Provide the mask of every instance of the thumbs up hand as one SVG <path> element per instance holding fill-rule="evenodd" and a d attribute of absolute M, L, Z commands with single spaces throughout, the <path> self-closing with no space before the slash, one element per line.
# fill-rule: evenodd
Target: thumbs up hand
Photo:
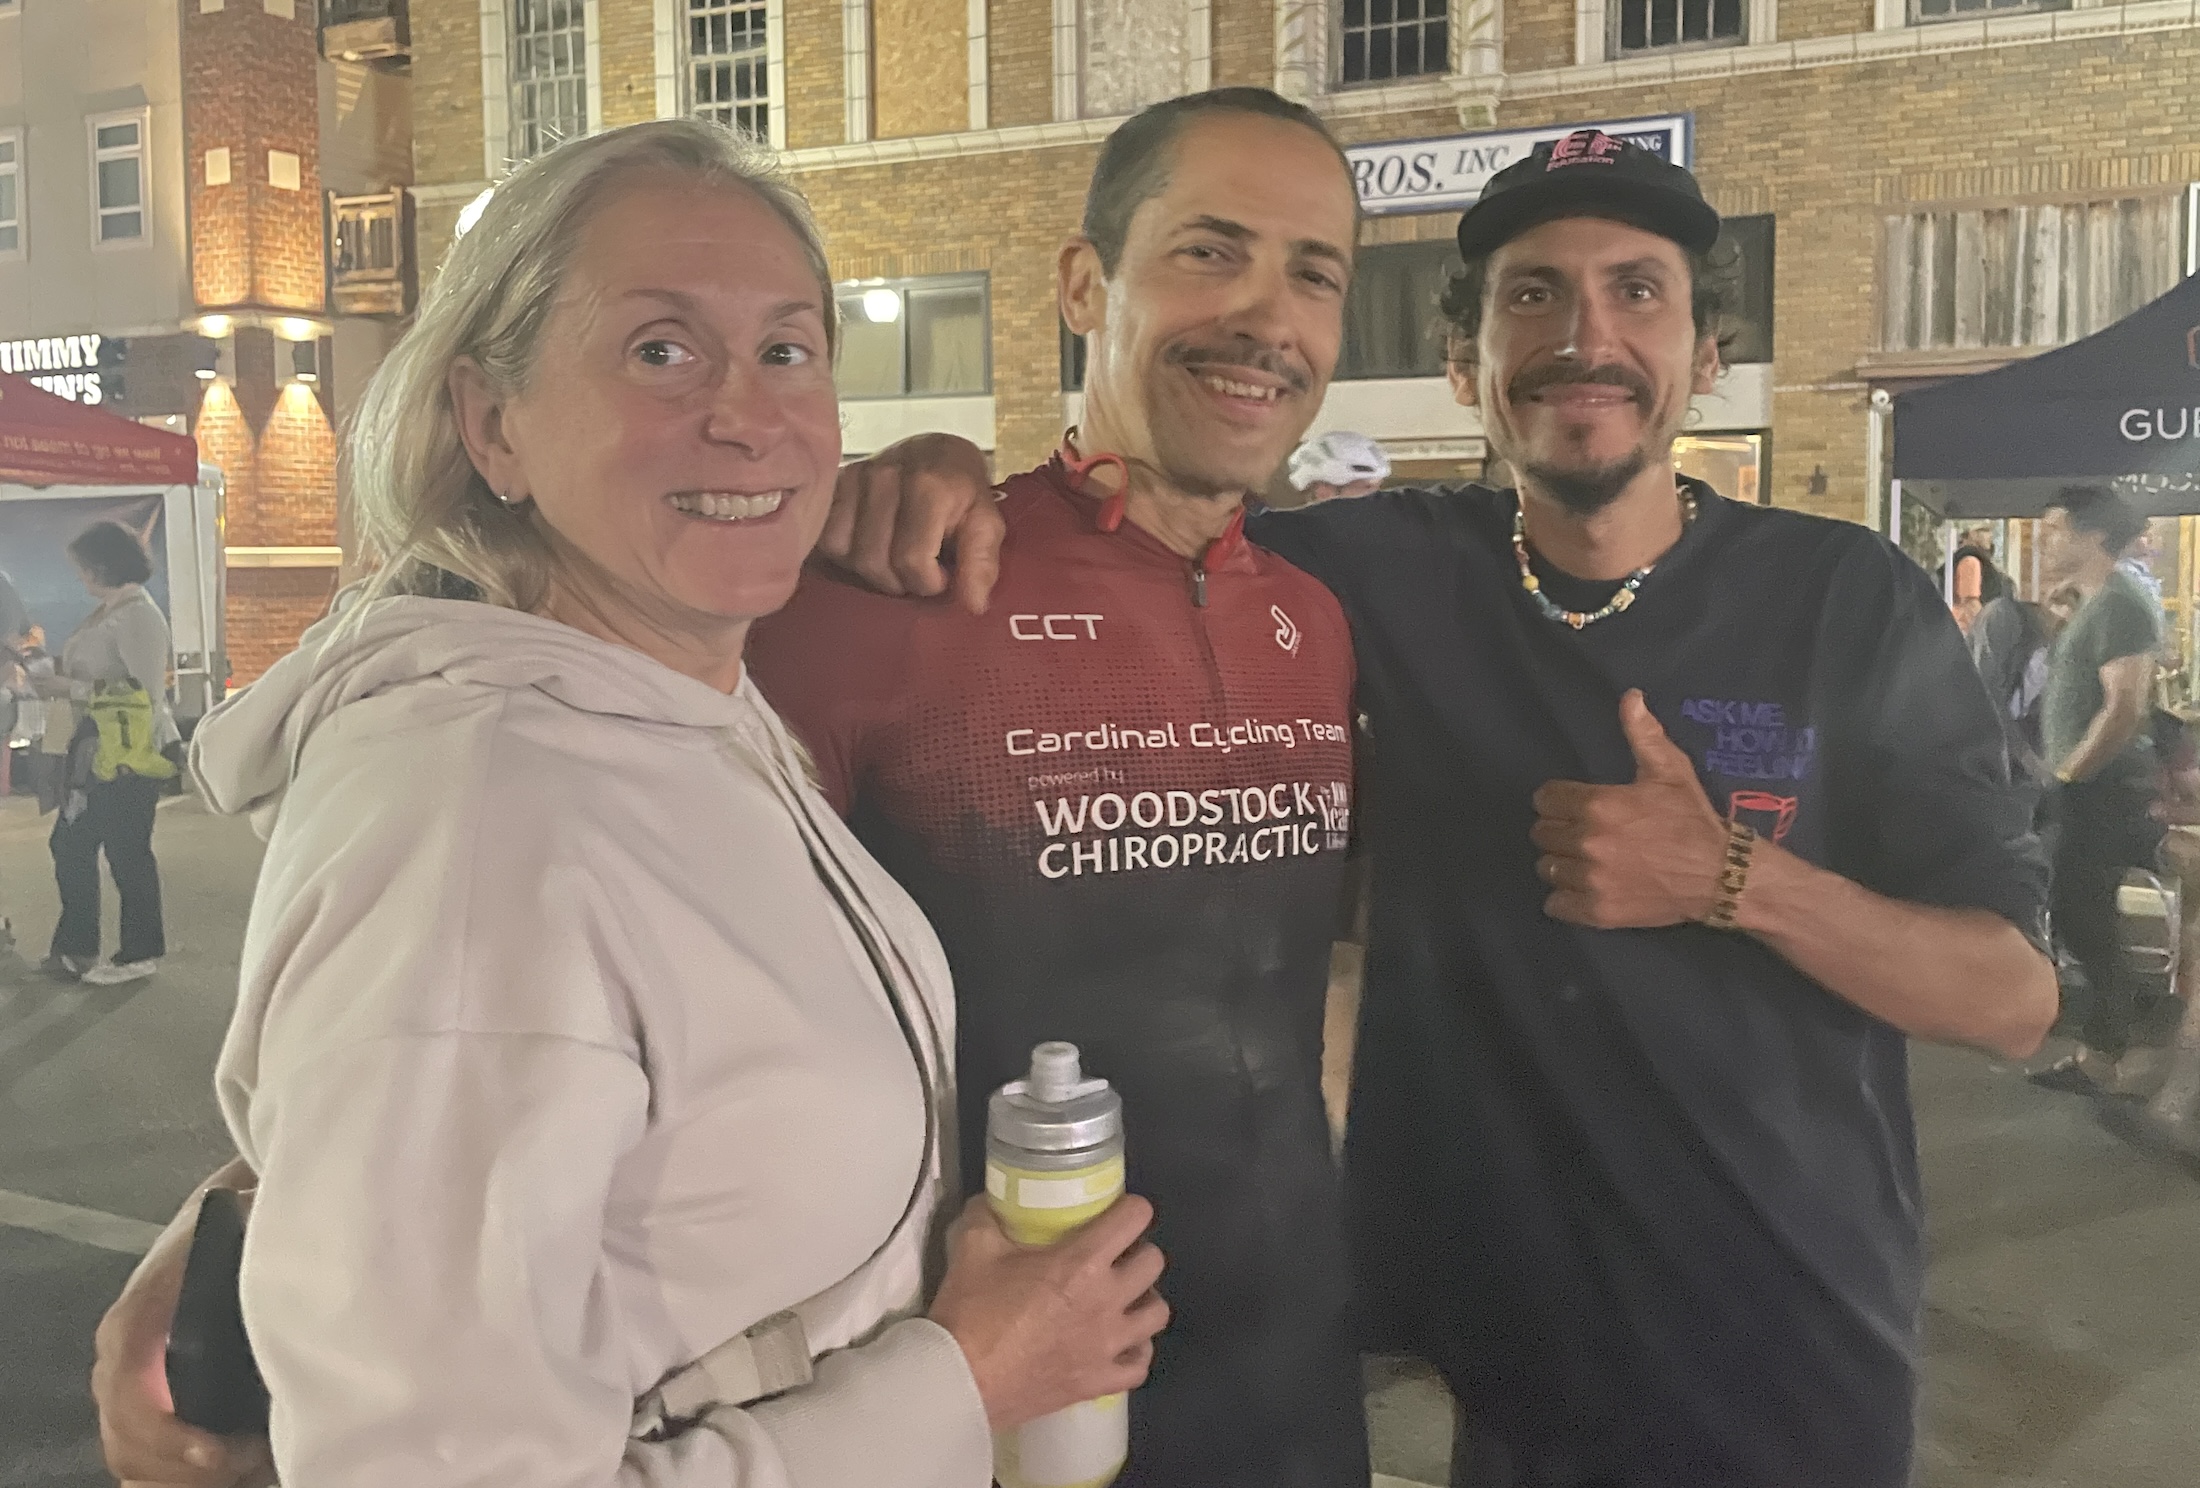
<path fill-rule="evenodd" d="M 1548 781 L 1533 797 L 1538 819 L 1530 838 L 1542 851 L 1536 872 L 1551 891 L 1544 908 L 1555 919 L 1594 928 L 1654 928 L 1703 919 L 1716 903 L 1726 848 L 1726 827 L 1706 796 L 1689 758 L 1665 734 L 1639 690 L 1630 690 L 1621 701 L 1621 721 L 1636 761 L 1636 781 L 1623 787 Z"/>

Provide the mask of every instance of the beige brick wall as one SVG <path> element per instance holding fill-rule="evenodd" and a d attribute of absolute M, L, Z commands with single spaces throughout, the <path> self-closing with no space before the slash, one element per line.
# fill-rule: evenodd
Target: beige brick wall
<path fill-rule="evenodd" d="M 414 113 L 413 142 L 415 181 L 421 184 L 479 181 L 483 176 L 484 158 L 480 47 L 480 11 L 478 0 L 410 0 Z"/>
<path fill-rule="evenodd" d="M 840 0 L 787 0 L 784 13 L 787 92 L 785 139 L 789 148 L 811 148 L 842 143 L 846 136 L 843 20 Z"/>
<path fill-rule="evenodd" d="M 916 162 L 888 168 L 817 172 L 803 179 L 826 233 L 836 279 L 985 270 L 990 276 L 998 468 L 1007 472 L 1036 464 L 1051 451 L 1061 431 L 1058 323 L 1054 285 L 1054 257 L 1064 237 L 1075 228 L 1096 150 L 1089 147 L 1066 147 L 1014 156 Z"/>
<path fill-rule="evenodd" d="M 649 120 L 657 117 L 654 24 L 654 0 L 599 0 L 599 23 L 601 43 L 600 72 L 602 84 L 601 117 L 607 127 Z"/>
<path fill-rule="evenodd" d="M 992 0 L 990 17 L 989 80 L 992 120 L 996 127 L 1042 123 L 1053 119 L 1052 7 L 1048 0 Z"/>
<path fill-rule="evenodd" d="M 1216 87 L 1245 85 L 1274 87 L 1275 78 L 1274 0 L 1218 0 L 1214 7 L 1213 78 Z"/>
<path fill-rule="evenodd" d="M 1871 0 L 1779 0 L 1776 30 L 1778 40 L 1799 40 L 1872 31 L 1875 23 L 1875 7 Z"/>
<path fill-rule="evenodd" d="M 1575 58 L 1575 0 L 1506 0 L 1504 11 L 1506 32 L 1503 51 L 1506 70 L 1517 72 L 1573 65 Z M 1406 136 L 1385 134 L 1385 138 Z"/>
<path fill-rule="evenodd" d="M 1858 364 L 1874 348 L 1878 221 L 1914 201 L 2020 196 L 2200 179 L 2200 34 L 2173 32 L 1623 89 L 1506 102 L 1496 122 L 1502 128 L 1683 111 L 1694 115 L 1700 176 L 1722 211 L 1778 214 L 1774 421 L 1767 492 L 1775 502 L 1860 518 L 1866 509 L 1866 396 Z M 840 277 L 983 270 L 991 276 L 1000 465 L 1010 470 L 1042 459 L 1059 433 L 1058 348 L 1052 272 L 1056 246 L 1075 225 L 1095 149 L 1056 149 L 806 172 L 800 181 L 817 205 Z M 479 179 L 480 114 L 476 0 L 414 0 L 417 157 L 423 182 Z M 788 0 L 789 143 L 799 148 L 842 140 L 841 10 L 837 0 Z M 1037 124 L 1051 118 L 1051 6 L 1047 0 L 995 0 L 990 20 L 993 124 Z M 1216 81 L 1265 83 L 1272 77 L 1272 0 L 1218 0 L 1215 21 Z M 1511 0 L 1506 55 L 1515 70 L 1565 65 L 1572 60 L 1573 0 Z M 1868 0 L 1789 0 L 1780 20 L 1784 37 L 1832 34 L 1869 25 Z M 1433 108 L 1341 122 L 1349 143 L 1460 133 L 1456 111 Z M 914 120 L 890 97 L 880 99 L 880 133 L 955 126 L 947 112 L 962 109 L 961 66 L 941 49 L 940 120 Z M 1369 242 L 1444 235 L 1451 219 L 1440 216 L 1371 223 Z M 647 10 L 640 0 L 604 0 L 607 101 L 624 81 L 612 67 L 615 16 Z M 955 0 L 886 0 L 880 58 L 904 19 Z M 456 205 L 422 209 L 419 234 L 427 254 L 447 240 Z M 626 55 L 648 58 L 646 27 L 639 26 Z M 963 35 L 960 8 L 940 28 L 951 41 Z M 1822 497 L 1807 489 L 1816 468 L 1828 478 Z M 902 71 L 887 64 L 887 94 Z"/>
<path fill-rule="evenodd" d="M 873 134 L 883 139 L 957 132 L 968 128 L 968 8 L 966 0 L 872 0 Z"/>

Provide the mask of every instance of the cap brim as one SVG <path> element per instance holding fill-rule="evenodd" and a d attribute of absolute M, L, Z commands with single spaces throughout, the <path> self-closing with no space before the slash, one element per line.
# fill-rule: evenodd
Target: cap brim
<path fill-rule="evenodd" d="M 1463 215 L 1457 234 L 1462 256 L 1470 259 L 1488 255 L 1530 226 L 1573 208 L 1594 216 L 1599 208 L 1625 214 L 1690 251 L 1707 252 L 1717 241 L 1721 219 L 1709 204 L 1646 180 L 1599 173 L 1598 167 L 1578 166 L 1531 181 L 1479 202 Z"/>

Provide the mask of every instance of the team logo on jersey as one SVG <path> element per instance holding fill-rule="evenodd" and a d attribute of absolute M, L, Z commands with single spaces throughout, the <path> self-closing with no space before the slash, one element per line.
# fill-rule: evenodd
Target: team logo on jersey
<path fill-rule="evenodd" d="M 1011 614 L 1008 624 L 1012 638 L 1022 641 L 1058 641 L 1097 640 L 1097 626 L 1104 617 L 1098 614 L 1082 613 L 1030 614 Z"/>
<path fill-rule="evenodd" d="M 1278 624 L 1273 637 L 1281 649 L 1295 656 L 1300 645 L 1301 633 L 1294 621 L 1279 606 L 1271 606 L 1271 615 Z"/>

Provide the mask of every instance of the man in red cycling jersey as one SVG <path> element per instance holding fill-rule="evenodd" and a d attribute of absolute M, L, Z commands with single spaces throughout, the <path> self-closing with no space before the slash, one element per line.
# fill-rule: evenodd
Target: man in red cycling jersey
<path fill-rule="evenodd" d="M 1338 352 L 1357 223 L 1356 193 L 1341 153 L 1313 114 L 1259 89 L 1228 89 L 1156 105 L 1111 135 L 1093 177 L 1082 228 L 1060 256 L 1061 311 L 1089 347 L 1084 420 L 1050 461 L 1001 488 L 1008 533 L 989 610 L 883 597 L 814 571 L 788 607 L 753 632 L 748 658 L 762 689 L 814 751 L 827 792 L 937 927 L 957 978 L 965 1183 L 980 1181 L 988 1092 L 1024 1072 L 1034 1043 L 1067 1039 L 1124 1094 L 1130 1184 L 1155 1202 L 1174 1318 L 1132 1408 L 1129 1484 L 1190 1488 L 1366 1488 L 1369 1467 L 1338 1190 L 1321 1087 L 1323 1004 L 1350 817 L 1352 658 L 1341 609 L 1323 585 L 1243 539 L 1244 497 L 1284 461 L 1319 407 Z"/>

